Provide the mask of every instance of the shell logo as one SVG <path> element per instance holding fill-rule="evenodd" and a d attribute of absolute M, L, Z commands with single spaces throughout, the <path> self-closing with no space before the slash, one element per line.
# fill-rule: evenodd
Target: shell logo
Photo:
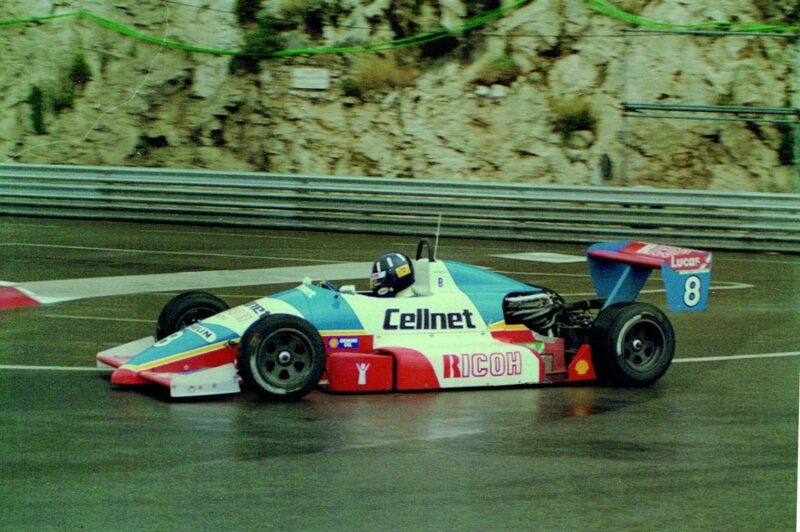
<path fill-rule="evenodd" d="M 590 368 L 588 362 L 584 360 L 579 360 L 576 364 L 574 369 L 578 375 L 583 376 L 587 374 Z"/>
<path fill-rule="evenodd" d="M 333 349 L 337 348 L 339 346 L 339 342 L 338 338 L 330 338 L 328 342 L 328 346 Z"/>

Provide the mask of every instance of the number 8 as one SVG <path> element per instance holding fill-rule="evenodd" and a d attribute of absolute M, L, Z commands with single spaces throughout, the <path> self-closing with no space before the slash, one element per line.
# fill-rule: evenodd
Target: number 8
<path fill-rule="evenodd" d="M 686 279 L 684 286 L 685 289 L 683 299 L 684 303 L 689 307 L 693 307 L 699 304 L 701 299 L 701 293 L 700 291 L 702 283 L 699 277 L 692 275 Z"/>

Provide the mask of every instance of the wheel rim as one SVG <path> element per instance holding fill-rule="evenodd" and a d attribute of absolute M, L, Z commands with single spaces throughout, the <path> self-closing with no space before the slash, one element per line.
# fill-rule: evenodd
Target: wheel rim
<path fill-rule="evenodd" d="M 254 370 L 269 386 L 284 389 L 290 389 L 302 384 L 313 370 L 314 351 L 310 339 L 299 331 L 292 329 L 278 329 L 265 338 L 258 347 L 256 356 L 252 360 L 255 366 Z"/>
<path fill-rule="evenodd" d="M 623 341 L 621 347 L 621 356 L 626 365 L 633 370 L 639 372 L 647 371 L 659 362 L 664 351 L 665 340 L 663 332 L 657 323 L 649 320 L 643 320 L 631 324 L 623 336 Z"/>

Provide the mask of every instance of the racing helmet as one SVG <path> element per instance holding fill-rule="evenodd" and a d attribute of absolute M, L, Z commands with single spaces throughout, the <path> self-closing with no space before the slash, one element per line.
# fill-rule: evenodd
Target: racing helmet
<path fill-rule="evenodd" d="M 415 279 L 412 262 L 406 255 L 398 252 L 391 252 L 380 257 L 373 263 L 372 272 L 370 278 L 370 287 L 375 295 L 383 297 L 390 297 L 413 284 Z"/>

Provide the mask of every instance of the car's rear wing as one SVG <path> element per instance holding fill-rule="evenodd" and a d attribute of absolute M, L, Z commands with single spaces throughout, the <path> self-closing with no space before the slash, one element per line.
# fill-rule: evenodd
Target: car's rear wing
<path fill-rule="evenodd" d="M 642 288 L 653 269 L 660 269 L 670 309 L 674 311 L 697 311 L 706 309 L 708 291 L 711 278 L 712 254 L 705 251 L 634 241 L 593 244 L 587 252 L 590 271 L 595 290 L 600 297 L 606 298 L 605 306 L 620 302 L 634 301 Z"/>

